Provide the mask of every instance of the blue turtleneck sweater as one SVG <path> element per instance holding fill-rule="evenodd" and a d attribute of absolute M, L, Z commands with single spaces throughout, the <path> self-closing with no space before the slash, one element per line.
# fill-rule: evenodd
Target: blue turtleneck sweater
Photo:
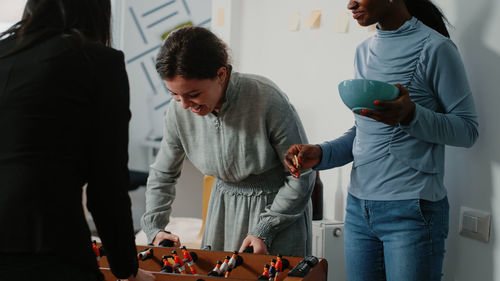
<path fill-rule="evenodd" d="M 409 89 L 410 97 L 416 105 L 414 119 L 407 125 L 390 126 L 367 117 L 355 114 L 355 125 L 342 136 L 332 141 L 326 142 L 320 145 L 323 151 L 322 161 L 315 169 L 320 170 L 341 166 L 353 161 L 349 193 L 358 198 L 369 200 L 391 200 L 420 199 L 436 201 L 446 197 L 446 191 L 443 184 L 444 170 L 444 145 L 471 147 L 478 137 L 478 124 L 473 99 L 461 58 L 453 42 L 413 17 L 403 24 L 399 29 L 390 31 L 377 29 L 377 34 L 361 43 L 356 50 L 355 63 L 355 78 L 374 79 L 394 84 L 398 83 Z"/>

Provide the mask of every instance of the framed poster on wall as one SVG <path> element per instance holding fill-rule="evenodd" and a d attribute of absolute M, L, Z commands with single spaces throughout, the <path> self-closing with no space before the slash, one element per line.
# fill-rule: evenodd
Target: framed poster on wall
<path fill-rule="evenodd" d="M 210 28 L 212 7 L 210 0 L 113 0 L 113 13 L 114 47 L 124 52 L 127 71 L 129 76 L 132 118 L 130 125 L 130 141 L 129 150 L 131 167 L 136 169 L 145 170 L 149 165 L 144 149 L 144 145 L 161 139 L 163 131 L 163 117 L 167 106 L 171 100 L 171 96 L 165 85 L 156 72 L 155 64 L 156 56 L 164 38 L 169 32 L 183 25 L 195 25 Z"/>

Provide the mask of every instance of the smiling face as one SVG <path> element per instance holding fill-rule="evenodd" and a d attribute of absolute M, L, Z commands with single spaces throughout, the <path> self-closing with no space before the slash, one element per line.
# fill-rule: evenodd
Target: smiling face
<path fill-rule="evenodd" d="M 379 27 L 383 30 L 391 30 L 399 28 L 405 21 L 411 18 L 411 17 L 403 0 L 349 0 L 347 8 L 352 11 L 353 17 L 361 26 L 368 26 L 379 22 Z"/>
<path fill-rule="evenodd" d="M 352 11 L 354 19 L 362 26 L 368 26 L 374 24 L 378 22 L 384 18 L 386 14 L 391 2 L 388 0 L 350 0 L 348 4 L 348 9 Z"/>
<path fill-rule="evenodd" d="M 181 103 L 184 109 L 188 109 L 197 115 L 204 116 L 212 112 L 218 112 L 222 106 L 225 95 L 225 87 L 227 83 L 227 70 L 225 67 L 221 67 L 218 72 L 216 78 L 212 79 L 187 79 L 179 75 L 172 78 L 165 79 L 165 82 L 172 95 L 174 100 Z"/>

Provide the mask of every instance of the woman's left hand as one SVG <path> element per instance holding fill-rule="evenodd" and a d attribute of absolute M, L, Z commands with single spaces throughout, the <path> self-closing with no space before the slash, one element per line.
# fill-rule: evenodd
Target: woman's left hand
<path fill-rule="evenodd" d="M 249 246 L 253 247 L 253 253 L 258 254 L 267 254 L 267 247 L 263 240 L 260 238 L 252 235 L 248 235 L 244 240 L 240 248 L 239 252 L 243 252 L 246 248 L 251 247 Z"/>
<path fill-rule="evenodd" d="M 394 85 L 400 89 L 398 98 L 392 101 L 386 101 L 378 100 L 374 101 L 374 105 L 379 106 L 385 108 L 382 110 L 373 110 L 363 109 L 360 115 L 368 117 L 380 122 L 393 126 L 397 125 L 399 123 L 406 125 L 410 123 L 413 120 L 415 108 L 415 103 L 410 100 L 409 93 L 408 89 L 404 87 L 399 84 Z"/>

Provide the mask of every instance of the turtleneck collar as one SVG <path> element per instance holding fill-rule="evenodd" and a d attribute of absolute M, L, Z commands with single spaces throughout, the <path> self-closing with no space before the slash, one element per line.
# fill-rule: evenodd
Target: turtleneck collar
<path fill-rule="evenodd" d="M 382 37 L 380 38 L 387 37 L 391 37 L 404 35 L 415 30 L 417 23 L 419 22 L 417 18 L 413 17 L 412 17 L 397 29 L 395 30 L 381 30 L 377 23 L 377 30 L 376 28 L 377 33 L 377 37 Z"/>

